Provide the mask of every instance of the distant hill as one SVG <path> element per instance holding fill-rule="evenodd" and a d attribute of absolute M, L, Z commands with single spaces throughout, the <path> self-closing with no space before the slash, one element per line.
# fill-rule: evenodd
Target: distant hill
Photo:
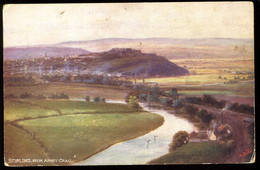
<path fill-rule="evenodd" d="M 45 54 L 49 57 L 56 57 L 61 56 L 76 55 L 89 54 L 90 52 L 86 50 L 78 48 L 60 47 L 50 47 L 44 46 L 46 47 L 10 47 L 4 48 L 4 60 L 13 59 L 20 59 L 35 58 L 44 57 L 45 55 Z"/>
<path fill-rule="evenodd" d="M 100 43 L 111 44 L 118 43 L 137 42 L 149 42 L 158 43 L 180 45 L 180 44 L 187 45 L 214 45 L 212 46 L 218 45 L 222 46 L 227 45 L 253 45 L 254 41 L 250 39 L 242 39 L 222 38 L 211 38 L 191 39 L 186 39 L 166 38 L 138 38 L 134 39 L 126 38 L 108 38 L 104 39 L 91 40 L 81 41 L 69 41 L 63 42 L 56 44 L 59 45 L 86 44 Z"/>
<path fill-rule="evenodd" d="M 100 52 L 107 51 L 113 48 L 131 48 L 141 50 L 146 53 L 155 53 L 158 55 L 163 56 L 170 60 L 173 59 L 185 59 L 208 58 L 213 58 L 217 59 L 222 58 L 241 58 L 252 59 L 254 55 L 254 40 L 250 39 L 243 39 L 221 38 L 212 38 L 190 39 L 162 38 L 139 38 L 135 39 L 125 38 L 105 38 L 107 39 L 102 39 L 82 41 L 69 41 L 56 44 L 57 47 L 69 47 L 80 48 L 92 51 L 93 52 Z"/>
<path fill-rule="evenodd" d="M 95 53 L 90 54 L 96 57 L 88 66 L 88 70 L 97 74 L 101 72 L 106 73 L 120 73 L 124 75 L 131 76 L 146 76 L 144 77 L 176 76 L 189 74 L 189 71 L 169 61 L 163 57 L 159 56 L 155 54 L 147 54 L 143 53 L 139 50 L 135 50 L 128 48 L 117 48 L 111 50 L 107 52 Z"/>

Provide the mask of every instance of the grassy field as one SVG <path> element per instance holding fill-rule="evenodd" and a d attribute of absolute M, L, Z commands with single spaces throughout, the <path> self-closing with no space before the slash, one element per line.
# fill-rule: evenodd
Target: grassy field
<path fill-rule="evenodd" d="M 82 160 L 116 143 L 141 136 L 158 127 L 163 123 L 163 119 L 161 116 L 147 112 L 139 111 L 135 111 L 126 105 L 121 104 L 99 103 L 79 101 L 61 100 L 37 100 L 33 101 L 25 100 L 20 100 L 27 103 L 19 103 L 12 101 L 5 102 L 5 115 L 8 115 L 5 120 L 16 120 L 16 114 L 21 118 L 27 117 L 29 116 L 35 119 L 26 120 L 22 120 L 14 124 L 6 124 L 5 129 L 5 159 L 13 158 L 14 159 L 19 158 L 23 159 L 28 158 L 35 159 L 33 158 L 45 159 L 47 154 L 47 159 L 61 159 L 71 161 L 66 163 L 62 162 L 54 163 L 56 164 L 63 165 Z M 42 109 L 47 106 L 50 109 L 59 110 L 63 113 L 70 113 L 70 115 L 63 115 L 51 116 L 50 110 Z M 39 163 L 45 165 L 52 165 L 53 163 L 49 162 L 47 163 Z M 43 116 L 46 115 L 50 117 L 43 118 L 41 117 L 37 118 L 37 116 Z M 77 113 L 83 112 L 88 114 L 72 114 L 76 112 Z M 9 165 L 18 165 L 16 162 Z M 31 162 L 25 165 L 33 165 Z M 18 152 L 19 147 L 23 147 Z M 37 104 L 37 106 L 31 105 L 33 104 Z M 43 147 L 45 148 L 43 153 Z"/>
<path fill-rule="evenodd" d="M 87 102 L 83 101 L 78 101 L 64 100 L 60 99 L 62 100 L 31 100 L 30 103 L 39 105 L 43 107 L 49 107 L 53 109 L 59 110 L 60 112 L 64 114 L 79 113 L 97 113 L 102 112 L 100 113 L 123 112 L 135 112 L 135 110 L 127 105 L 122 104 L 102 103 Z"/>
<path fill-rule="evenodd" d="M 228 155 L 227 147 L 224 145 L 219 144 L 215 142 L 202 142 L 198 143 L 189 143 L 178 148 L 176 150 L 156 159 L 149 162 L 148 164 L 191 164 L 210 163 L 223 163 L 227 157 Z"/>
<path fill-rule="evenodd" d="M 14 163 L 10 160 L 9 159 L 46 159 L 48 158 L 42 147 L 29 135 L 22 130 L 11 125 L 5 125 L 4 133 L 5 137 L 5 149 L 5 162 L 10 165 L 14 165 L 18 166 L 20 165 L 24 165 L 27 163 Z M 38 165 L 38 163 L 31 163 L 31 165 Z"/>
<path fill-rule="evenodd" d="M 4 87 L 5 96 L 6 95 L 13 93 L 16 97 L 26 92 L 32 94 L 36 95 L 41 94 L 46 96 L 47 97 L 53 94 L 59 93 L 63 93 L 67 94 L 71 98 L 78 98 L 83 99 L 87 96 L 94 97 L 98 96 L 103 97 L 107 99 L 119 100 L 120 98 L 122 101 L 127 94 L 129 90 L 120 88 L 121 87 L 102 85 L 95 85 L 79 83 L 50 83 L 46 84 L 40 84 L 32 86 L 10 86 Z"/>
<path fill-rule="evenodd" d="M 39 120 L 30 120 L 18 123 L 30 131 L 35 133 L 48 148 L 53 158 L 71 159 L 73 161 L 82 160 L 102 150 L 115 143 L 131 139 L 144 134 L 152 130 L 161 125 L 163 121 L 160 116 L 148 113 L 136 113 L 132 114 L 99 114 L 77 115 L 73 115 L 57 117 L 53 117 Z"/>
<path fill-rule="evenodd" d="M 29 103 L 22 103 L 18 102 L 23 100 L 5 100 L 4 103 L 4 120 L 13 121 L 13 120 L 22 119 L 28 117 L 34 117 L 45 116 L 54 115 L 58 115 L 58 112 L 54 110 L 50 110 L 44 109 L 38 106 L 27 104 Z M 28 102 L 28 100 L 25 101 Z"/>

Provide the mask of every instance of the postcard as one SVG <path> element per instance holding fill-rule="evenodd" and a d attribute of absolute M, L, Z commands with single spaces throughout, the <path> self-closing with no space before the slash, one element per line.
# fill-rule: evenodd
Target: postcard
<path fill-rule="evenodd" d="M 6 166 L 62 166 L 115 165 L 135 165 L 220 164 L 255 163 L 255 99 L 254 52 L 254 19 L 253 2 L 243 2 L 187 2 L 141 3 L 93 3 L 71 4 L 4 4 L 3 9 L 3 17 L 4 53 L 3 57 L 4 73 L 4 158 Z"/>

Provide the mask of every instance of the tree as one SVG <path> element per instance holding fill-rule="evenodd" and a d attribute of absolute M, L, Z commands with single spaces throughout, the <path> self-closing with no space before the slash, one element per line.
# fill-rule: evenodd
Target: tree
<path fill-rule="evenodd" d="M 171 99 L 166 98 L 162 100 L 162 104 L 167 107 L 171 107 L 173 103 L 173 100 Z"/>
<path fill-rule="evenodd" d="M 147 97 L 146 93 L 143 93 L 139 95 L 139 99 L 142 101 L 146 101 L 146 97 Z"/>
<path fill-rule="evenodd" d="M 185 110 L 187 114 L 189 114 L 192 118 L 198 113 L 199 109 L 197 107 L 190 105 L 186 106 L 185 105 Z"/>
<path fill-rule="evenodd" d="M 156 94 L 149 94 L 147 98 L 147 101 L 150 102 L 159 102 L 160 100 L 158 95 Z"/>
<path fill-rule="evenodd" d="M 174 101 L 173 106 L 175 109 L 183 108 L 184 106 L 184 104 L 182 100 L 178 99 Z"/>
<path fill-rule="evenodd" d="M 101 100 L 99 96 L 95 97 L 94 97 L 93 101 L 96 102 L 100 102 Z"/>
<path fill-rule="evenodd" d="M 201 119 L 203 123 L 208 124 L 214 119 L 215 119 L 215 117 L 212 113 L 208 113 L 207 110 L 203 109 L 197 114 L 200 119 Z"/>
<path fill-rule="evenodd" d="M 125 96 L 125 100 L 128 104 L 129 102 L 129 97 L 132 96 L 139 96 L 139 93 L 136 91 L 131 91 L 131 93 L 130 91 L 126 97 Z M 138 97 L 137 98 L 138 100 Z"/>
<path fill-rule="evenodd" d="M 90 101 L 90 97 L 88 96 L 86 96 L 85 99 L 88 103 Z"/>
<path fill-rule="evenodd" d="M 169 96 L 174 99 L 177 99 L 178 97 L 178 93 L 177 88 L 172 88 L 170 92 L 169 91 Z"/>
<path fill-rule="evenodd" d="M 161 92 L 160 91 L 159 87 L 155 86 L 151 88 L 151 93 L 153 94 L 160 95 Z"/>
<path fill-rule="evenodd" d="M 176 149 L 176 148 L 188 143 L 189 139 L 189 136 L 187 132 L 185 131 L 180 131 L 178 132 L 173 136 L 173 140 L 170 145 L 170 151 L 172 151 Z"/>
<path fill-rule="evenodd" d="M 101 102 L 105 103 L 105 98 L 102 98 Z"/>
<path fill-rule="evenodd" d="M 136 109 L 140 108 L 137 97 L 133 95 L 130 95 L 128 101 L 129 101 L 129 105 L 134 108 Z"/>

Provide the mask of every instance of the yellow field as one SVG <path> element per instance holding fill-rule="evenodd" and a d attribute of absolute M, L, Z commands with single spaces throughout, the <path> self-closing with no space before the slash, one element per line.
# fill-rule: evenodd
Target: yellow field
<path fill-rule="evenodd" d="M 241 58 L 235 59 L 216 59 L 212 58 L 214 59 L 195 59 L 191 60 L 183 59 L 170 60 L 170 61 L 175 63 L 180 66 L 185 67 L 185 65 L 188 70 L 193 69 L 212 69 L 216 71 L 222 70 L 233 71 L 253 71 L 254 69 L 254 59 L 245 59 Z"/>

